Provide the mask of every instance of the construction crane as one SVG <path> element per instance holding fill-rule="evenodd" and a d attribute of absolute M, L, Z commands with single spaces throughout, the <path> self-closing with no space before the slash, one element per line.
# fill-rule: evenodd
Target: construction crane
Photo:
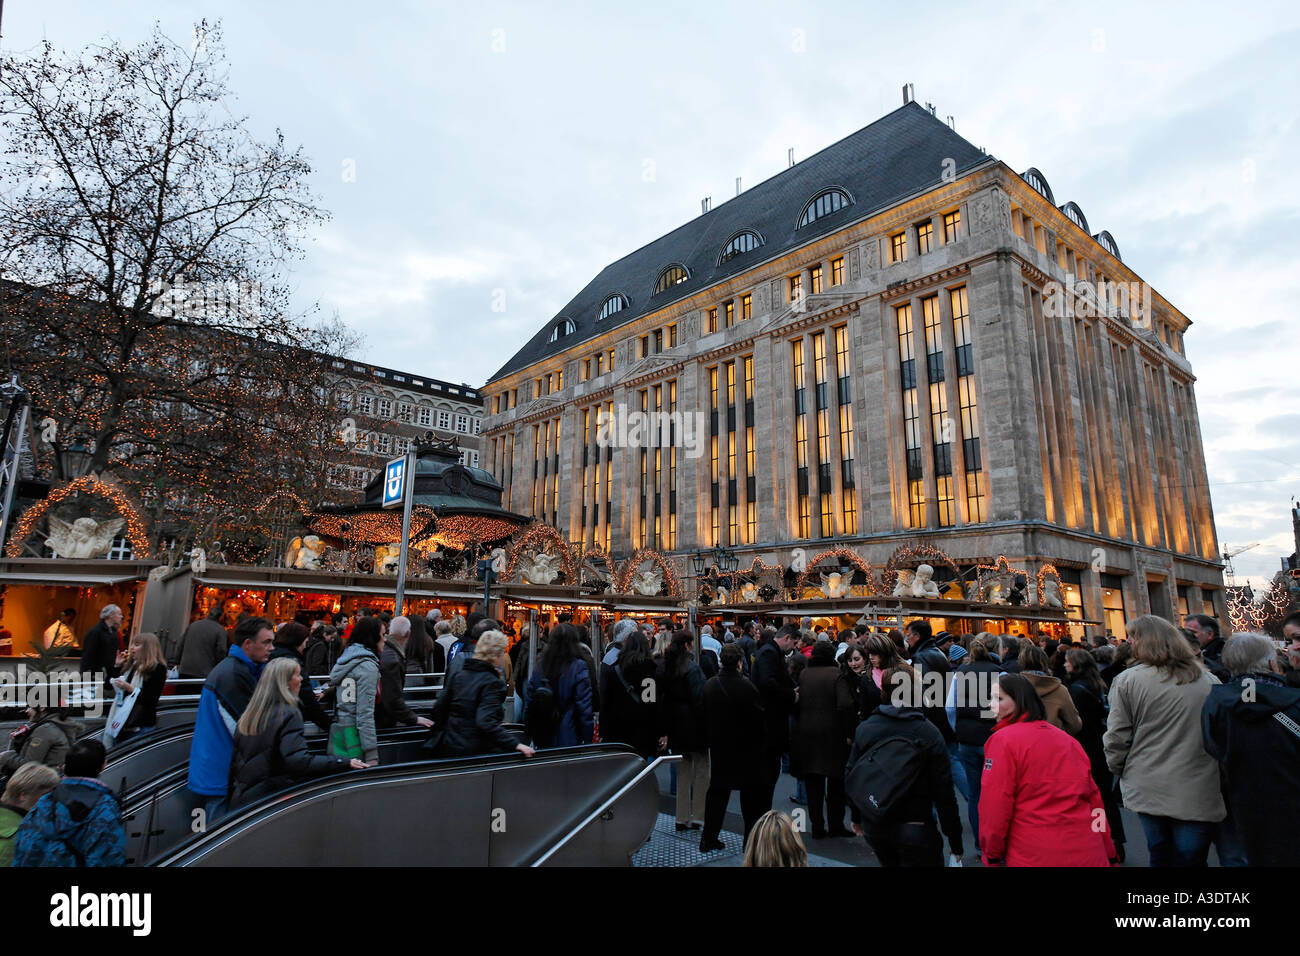
<path fill-rule="evenodd" d="M 1227 587 L 1235 587 L 1235 576 L 1232 561 L 1233 558 L 1247 551 L 1260 546 L 1261 542 L 1256 542 L 1230 550 L 1225 546 L 1222 557 L 1224 562 L 1225 572 L 1227 579 Z"/>

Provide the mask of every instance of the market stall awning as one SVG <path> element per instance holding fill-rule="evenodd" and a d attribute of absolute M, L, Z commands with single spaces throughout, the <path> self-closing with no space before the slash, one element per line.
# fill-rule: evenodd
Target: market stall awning
<path fill-rule="evenodd" d="M 156 566 L 158 562 L 132 560 L 39 558 L 0 558 L 0 584 L 27 584 L 66 587 L 109 586 L 144 580 Z"/>
<path fill-rule="evenodd" d="M 114 585 L 143 580 L 141 576 L 136 574 L 116 575 L 107 574 L 101 575 L 81 575 L 74 578 L 58 572 L 44 573 L 0 573 L 0 584 L 19 583 L 40 584 L 50 586 L 75 587 L 84 587 L 94 585 Z"/>

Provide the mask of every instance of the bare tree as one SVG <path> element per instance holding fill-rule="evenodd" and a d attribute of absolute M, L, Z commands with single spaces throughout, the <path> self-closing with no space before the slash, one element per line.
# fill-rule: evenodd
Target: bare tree
<path fill-rule="evenodd" d="M 129 49 L 113 39 L 67 56 L 45 43 L 35 54 L 6 57 L 0 70 L 0 125 L 4 132 L 0 195 L 0 266 L 7 281 L 0 295 L 10 367 L 20 372 L 37 408 L 57 422 L 62 437 L 81 432 L 93 452 L 91 470 L 109 473 L 163 510 L 248 500 L 286 486 L 314 495 L 323 488 L 324 461 L 349 457 L 332 437 L 338 427 L 334 392 L 339 376 L 328 359 L 354 348 L 357 342 L 340 322 L 320 323 L 291 311 L 284 275 L 310 229 L 327 218 L 307 185 L 311 168 L 300 147 L 289 147 L 279 130 L 270 142 L 258 141 L 229 109 L 220 27 L 202 22 L 188 45 L 177 44 L 155 28 L 149 40 Z"/>

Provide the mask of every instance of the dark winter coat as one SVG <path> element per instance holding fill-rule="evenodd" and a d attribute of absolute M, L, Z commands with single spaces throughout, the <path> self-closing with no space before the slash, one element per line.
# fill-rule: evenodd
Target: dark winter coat
<path fill-rule="evenodd" d="M 657 683 L 648 685 L 645 681 L 655 681 L 657 669 L 653 660 L 649 659 L 627 671 L 620 670 L 618 664 L 601 666 L 605 677 L 604 706 L 601 712 L 601 737 L 603 741 L 625 743 L 632 747 L 643 757 L 650 758 L 658 752 L 659 729 L 660 723 Z M 647 695 L 647 689 L 655 691 Z"/>
<path fill-rule="evenodd" d="M 189 624 L 182 637 L 182 649 L 178 669 L 181 677 L 198 678 L 206 678 L 213 668 L 227 656 L 229 644 L 226 630 L 217 621 L 206 618 Z"/>
<path fill-rule="evenodd" d="M 54 790 L 41 797 L 19 826 L 14 845 L 14 866 L 53 867 L 115 867 L 125 865 L 125 834 L 117 801 L 105 785 L 96 779 L 68 777 Z"/>
<path fill-rule="evenodd" d="M 658 680 L 661 697 L 660 717 L 663 734 L 667 736 L 669 749 L 676 754 L 700 753 L 706 751 L 708 744 L 705 729 L 703 691 L 706 680 L 702 671 L 694 660 L 688 659 L 684 671 L 669 676 L 661 669 Z"/>
<path fill-rule="evenodd" d="M 910 652 L 910 660 L 919 677 L 934 671 L 945 677 L 943 688 L 936 702 L 924 708 L 926 717 L 934 724 L 946 741 L 955 741 L 955 734 L 948 721 L 944 706 L 947 695 L 948 683 L 947 678 L 951 670 L 949 658 L 938 645 L 937 640 L 933 637 L 920 641 Z"/>
<path fill-rule="evenodd" d="M 1201 657 L 1209 670 L 1223 685 L 1231 681 L 1231 674 L 1222 661 L 1222 653 L 1226 641 L 1221 637 L 1217 637 L 1202 648 Z"/>
<path fill-rule="evenodd" d="M 910 789 L 899 800 L 883 825 L 891 826 L 932 820 L 936 810 L 941 828 L 952 850 L 960 850 L 962 846 L 962 829 L 946 745 L 942 736 L 920 709 L 898 707 L 891 704 L 882 704 L 871 717 L 858 726 L 845 771 L 847 777 L 856 763 L 866 755 L 874 745 L 889 737 L 906 737 L 914 740 L 924 749 L 926 766 Z"/>
<path fill-rule="evenodd" d="M 1068 683 L 1068 690 L 1080 720 L 1080 729 L 1075 735 L 1089 759 L 1094 778 L 1104 796 L 1112 784 L 1112 776 L 1106 763 L 1103 739 L 1107 726 L 1108 707 L 1102 694 L 1088 684 L 1076 679 Z"/>
<path fill-rule="evenodd" d="M 318 630 L 309 637 L 303 656 L 306 667 L 302 677 L 324 677 L 328 675 L 337 661 L 343 650 L 343 642 L 337 637 L 333 640 L 327 640 Z"/>
<path fill-rule="evenodd" d="M 80 669 L 84 673 L 102 672 L 109 677 L 117 675 L 116 656 L 120 649 L 118 632 L 109 628 L 102 618 L 96 625 L 89 630 L 83 638 Z"/>
<path fill-rule="evenodd" d="M 838 666 L 810 663 L 802 672 L 799 679 L 798 734 L 793 743 L 793 753 L 803 773 L 829 777 L 842 777 L 857 722 L 852 695 L 840 674 Z"/>
<path fill-rule="evenodd" d="M 309 754 L 304 735 L 304 720 L 298 708 L 282 703 L 270 714 L 261 732 L 255 735 L 245 736 L 237 731 L 234 737 L 229 779 L 230 804 L 232 808 L 252 802 L 305 780 L 347 770 L 351 764 L 347 758 Z"/>
<path fill-rule="evenodd" d="M 138 678 L 133 669 L 124 676 L 133 685 L 140 686 L 140 692 L 126 721 L 124 728 L 153 727 L 156 723 L 156 711 L 158 702 L 167 680 L 167 666 L 160 662 L 146 677 Z"/>
<path fill-rule="evenodd" d="M 380 703 L 376 710 L 376 726 L 382 728 L 413 725 L 417 723 L 417 717 L 404 699 L 404 693 L 407 669 L 407 661 L 403 650 L 392 641 L 386 641 L 381 653 L 380 672 Z"/>
<path fill-rule="evenodd" d="M 1221 763 L 1227 811 L 1243 844 L 1249 866 L 1293 866 L 1300 857 L 1300 831 L 1292 824 L 1300 810 L 1300 691 L 1274 675 L 1261 673 L 1232 679 L 1228 684 L 1213 687 L 1202 708 L 1202 731 L 1205 750 Z"/>
<path fill-rule="evenodd" d="M 766 641 L 759 645 L 751 675 L 751 679 L 759 693 L 760 700 L 764 713 L 764 734 L 765 748 L 769 753 L 788 751 L 790 744 L 789 717 L 795 706 L 795 684 L 788 671 L 784 654 L 775 641 Z"/>
<path fill-rule="evenodd" d="M 764 741 L 764 714 L 760 705 L 758 692 L 752 683 L 734 671 L 723 671 L 705 683 L 703 693 L 706 734 L 710 760 L 710 785 L 734 789 L 746 786 L 761 778 L 763 772 L 761 763 Z"/>
<path fill-rule="evenodd" d="M 271 659 L 283 657 L 293 659 L 299 666 L 302 680 L 299 691 L 300 708 L 303 719 L 312 723 L 322 730 L 328 730 L 333 720 L 318 700 L 308 677 L 308 666 L 303 655 L 288 647 L 277 647 L 272 651 Z"/>
<path fill-rule="evenodd" d="M 502 725 L 504 717 L 505 684 L 493 666 L 487 661 L 468 658 L 453 678 L 449 678 L 434 706 L 432 717 L 435 726 L 430 738 L 437 743 L 434 754 L 438 757 L 454 757 L 516 750 L 518 742 Z"/>
<path fill-rule="evenodd" d="M 580 657 L 571 661 L 562 668 L 556 679 L 548 678 L 554 697 L 556 721 L 556 729 L 551 741 L 536 741 L 540 746 L 549 747 L 575 746 L 592 742 L 594 734 L 593 696 L 589 670 L 584 660 Z M 542 661 L 538 659 L 536 671 L 530 676 L 525 689 L 525 712 L 540 681 L 544 675 Z"/>
<path fill-rule="evenodd" d="M 992 709 L 986 709 L 986 696 L 991 696 L 992 686 L 1001 670 L 998 664 L 988 660 L 966 662 L 957 671 L 953 678 L 957 696 L 955 716 L 955 739 L 959 743 L 977 747 L 983 746 L 996 724 L 996 715 L 990 716 Z"/>

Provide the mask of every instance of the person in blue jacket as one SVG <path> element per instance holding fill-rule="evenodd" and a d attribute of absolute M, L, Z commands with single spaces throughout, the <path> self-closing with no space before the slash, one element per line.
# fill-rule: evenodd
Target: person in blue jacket
<path fill-rule="evenodd" d="M 251 699 L 262 670 L 272 652 L 275 637 L 273 624 L 265 618 L 251 616 L 238 624 L 227 657 L 210 672 L 202 689 L 191 747 L 187 785 L 189 790 L 201 799 L 205 812 L 205 823 L 210 825 L 226 813 L 228 806 L 228 788 L 234 733 L 240 717 Z"/>
<path fill-rule="evenodd" d="M 65 763 L 66 776 L 56 788 L 40 798 L 19 826 L 15 839 L 13 865 L 40 867 L 112 867 L 125 865 L 125 833 L 118 804 L 110 789 L 97 779 L 104 767 L 106 752 L 102 742 L 92 739 L 79 741 L 70 748 Z"/>
<path fill-rule="evenodd" d="M 581 654 L 579 632 L 572 624 L 562 623 L 552 628 L 537 670 L 530 676 L 525 693 L 525 706 L 530 706 L 542 680 L 548 681 L 554 701 L 552 726 L 546 728 L 535 742 L 539 747 L 558 747 L 575 746 L 592 742 L 594 731 L 593 699 L 590 672 Z"/>

